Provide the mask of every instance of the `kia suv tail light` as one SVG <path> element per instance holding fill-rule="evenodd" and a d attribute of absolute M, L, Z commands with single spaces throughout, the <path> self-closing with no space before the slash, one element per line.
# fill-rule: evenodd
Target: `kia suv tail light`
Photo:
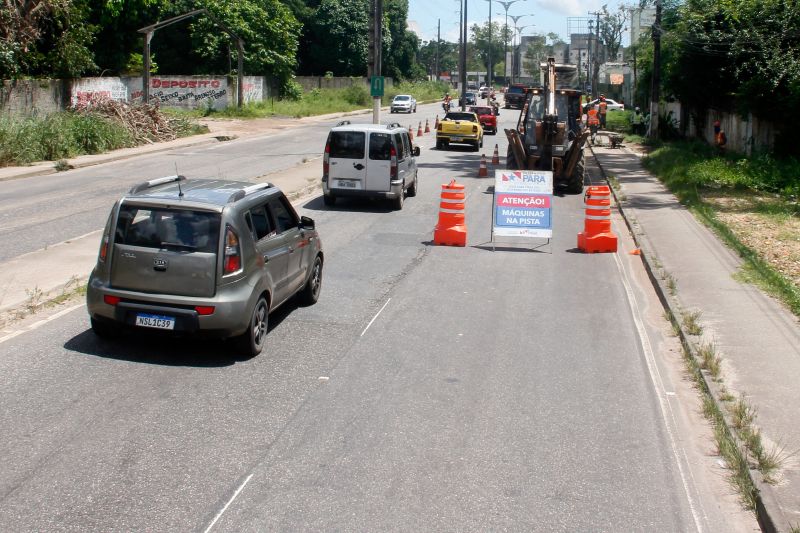
<path fill-rule="evenodd" d="M 242 269 L 241 249 L 238 236 L 231 226 L 226 227 L 224 250 L 223 263 L 223 275 L 235 273 Z"/>

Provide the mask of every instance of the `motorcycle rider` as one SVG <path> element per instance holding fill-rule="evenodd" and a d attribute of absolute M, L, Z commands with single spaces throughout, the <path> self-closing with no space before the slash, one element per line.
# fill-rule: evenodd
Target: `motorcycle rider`
<path fill-rule="evenodd" d="M 451 103 L 451 98 L 449 94 L 450 93 L 446 93 L 442 101 L 442 105 L 445 113 L 449 112 L 450 111 Z"/>

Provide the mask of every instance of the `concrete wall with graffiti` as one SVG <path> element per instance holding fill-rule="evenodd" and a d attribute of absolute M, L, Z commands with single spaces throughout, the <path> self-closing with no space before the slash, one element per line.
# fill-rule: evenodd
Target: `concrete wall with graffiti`
<path fill-rule="evenodd" d="M 104 97 L 121 101 L 140 102 L 143 96 L 142 77 L 97 77 L 71 80 L 43 80 L 3 81 L 0 87 L 0 112 L 15 114 L 28 114 L 36 112 L 54 112 L 78 105 L 95 97 Z M 211 108 L 218 110 L 237 105 L 237 78 L 224 76 L 153 76 L 150 81 L 150 98 L 161 106 L 186 109 Z M 243 103 L 263 101 L 268 98 L 273 90 L 265 77 L 255 76 L 243 76 Z"/>

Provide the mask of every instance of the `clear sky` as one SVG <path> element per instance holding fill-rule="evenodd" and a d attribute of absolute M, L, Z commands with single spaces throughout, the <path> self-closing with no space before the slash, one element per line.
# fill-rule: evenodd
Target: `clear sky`
<path fill-rule="evenodd" d="M 522 35 L 546 34 L 552 32 L 557 33 L 564 41 L 569 41 L 567 17 L 588 17 L 588 12 L 600 10 L 603 4 L 608 4 L 609 11 L 616 11 L 621 2 L 617 0 L 518 0 L 509 7 L 508 15 L 526 15 L 517 21 L 519 27 L 533 25 L 521 30 Z M 409 0 L 409 28 L 417 33 L 423 41 L 436 40 L 437 22 L 441 18 L 441 36 L 443 40 L 454 42 L 458 41 L 459 16 L 461 0 Z M 475 23 L 484 24 L 489 20 L 489 0 L 468 0 L 468 21 L 470 26 Z M 501 24 L 505 24 L 505 8 L 496 0 L 492 2 L 492 19 Z M 629 40 L 628 31 L 623 36 L 623 44 Z M 509 17 L 509 25 L 514 24 Z"/>

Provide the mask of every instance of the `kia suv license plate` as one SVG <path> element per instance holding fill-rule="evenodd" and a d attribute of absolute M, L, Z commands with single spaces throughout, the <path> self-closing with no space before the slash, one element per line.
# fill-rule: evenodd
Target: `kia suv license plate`
<path fill-rule="evenodd" d="M 175 321 L 174 317 L 151 314 L 139 313 L 136 317 L 136 326 L 150 327 L 151 328 L 173 330 L 175 326 Z"/>

